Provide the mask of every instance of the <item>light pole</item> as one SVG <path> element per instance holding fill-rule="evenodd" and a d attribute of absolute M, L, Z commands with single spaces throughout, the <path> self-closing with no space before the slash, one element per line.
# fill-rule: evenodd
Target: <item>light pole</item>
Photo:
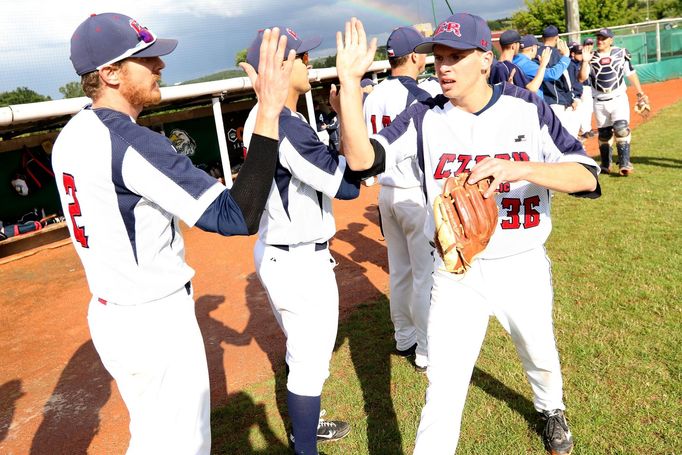
<path fill-rule="evenodd" d="M 569 34 L 568 39 L 570 41 L 580 41 L 580 37 L 579 34 L 580 30 L 579 7 L 577 0 L 564 0 L 565 5 L 566 27 Z"/>

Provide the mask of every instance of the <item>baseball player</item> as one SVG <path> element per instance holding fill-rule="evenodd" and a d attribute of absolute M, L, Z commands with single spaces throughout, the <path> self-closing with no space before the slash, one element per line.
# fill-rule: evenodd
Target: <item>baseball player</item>
<path fill-rule="evenodd" d="M 593 103 L 591 97 L 591 88 L 588 81 L 580 82 L 579 77 L 580 71 L 583 65 L 589 66 L 589 62 L 583 61 L 582 48 L 581 44 L 577 42 L 569 43 L 570 55 L 571 60 L 567 71 L 571 79 L 571 86 L 575 98 L 580 100 L 577 110 L 580 122 L 579 129 L 579 139 L 584 140 L 592 137 L 591 124 L 593 107 Z"/>
<path fill-rule="evenodd" d="M 593 93 L 589 78 L 581 82 L 580 77 L 580 72 L 578 72 L 578 82 L 582 83 L 583 92 L 581 98 L 582 113 L 581 118 L 581 129 L 584 140 L 594 137 L 596 133 L 592 129 L 592 121 L 594 109 Z M 580 48 L 581 52 L 579 56 L 576 52 L 575 59 L 583 64 L 589 65 L 589 61 L 585 61 L 582 54 L 582 50 L 585 46 L 594 44 L 594 40 L 591 38 L 586 38 Z"/>
<path fill-rule="evenodd" d="M 568 70 L 570 51 L 565 41 L 558 37 L 559 32 L 556 26 L 550 25 L 545 28 L 542 35 L 543 45 L 538 50 L 539 55 L 547 48 L 551 48 L 552 53 L 549 64 L 551 67 L 562 60 L 567 63 L 566 67 L 560 77 L 551 80 L 545 79 L 542 84 L 542 88 L 545 102 L 552 108 L 564 127 L 573 136 L 577 138 L 580 126 L 580 117 L 578 112 L 580 100 L 574 96 L 571 80 Z"/>
<path fill-rule="evenodd" d="M 519 52 L 513 57 L 512 62 L 525 73 L 528 78 L 535 78 L 540 70 L 540 64 L 542 61 L 542 53 L 539 54 L 541 56 L 540 63 L 535 59 L 538 55 L 539 42 L 533 35 L 524 35 L 520 41 Z M 555 80 L 562 76 L 569 63 L 569 59 L 560 57 L 559 61 L 554 63 L 548 62 L 542 81 Z M 542 99 L 544 99 L 542 84 L 536 93 Z"/>
<path fill-rule="evenodd" d="M 85 92 L 93 101 L 67 123 L 54 145 L 52 160 L 63 209 L 72 240 L 85 270 L 92 297 L 87 315 L 92 339 L 103 363 L 116 382 L 130 415 L 130 441 L 127 454 L 210 454 L 210 431 L 209 379 L 203 340 L 195 316 L 191 280 L 195 271 L 186 263 L 180 222 L 224 235 L 255 234 L 275 169 L 278 138 L 278 114 L 284 104 L 294 53 L 282 64 L 287 38 L 278 39 L 279 30 L 265 31 L 258 78 L 253 69 L 245 65 L 262 105 L 249 155 L 231 191 L 207 174 L 193 166 L 189 158 L 177 152 L 167 138 L 134 122 L 144 107 L 161 101 L 159 82 L 164 64 L 160 57 L 173 51 L 178 41 L 162 39 L 130 17 L 116 13 L 94 14 L 78 26 L 71 39 L 71 60 Z"/>
<path fill-rule="evenodd" d="M 277 167 L 265 210 L 260 221 L 259 238 L 254 249 L 256 272 L 267 293 L 275 316 L 286 337 L 287 391 L 287 407 L 292 429 L 292 440 L 296 454 L 317 454 L 317 441 L 330 441 L 342 438 L 351 430 L 347 422 L 321 420 L 320 404 L 322 388 L 329 373 L 329 365 L 335 342 L 338 324 L 339 296 L 334 270 L 336 263 L 329 250 L 329 241 L 336 231 L 331 199 L 353 199 L 359 195 L 360 180 L 353 177 L 343 157 L 323 144 L 314 130 L 297 111 L 298 98 L 311 89 L 308 77 L 308 53 L 322 42 L 318 37 L 304 39 L 289 27 L 281 27 L 288 35 L 287 48 L 297 52 L 286 103 L 279 120 L 280 141 Z M 246 144 L 253 140 L 254 122 L 263 106 L 259 104 L 251 111 L 244 128 L 244 139 Z M 259 56 L 258 50 L 263 35 L 260 31 L 247 52 L 247 62 L 257 67 Z"/>
<path fill-rule="evenodd" d="M 390 315 L 393 323 L 397 354 L 404 356 L 415 355 L 415 368 L 423 373 L 427 369 L 427 338 L 426 333 L 431 285 L 431 274 L 433 261 L 429 238 L 424 235 L 423 229 L 426 213 L 424 196 L 418 175 L 417 164 L 414 159 L 407 159 L 394 168 L 379 175 L 378 181 L 381 185 L 378 202 L 382 228 L 387 247 L 390 285 Z M 372 93 L 368 95 L 364 103 L 364 113 L 367 129 L 372 134 L 378 133 L 407 107 L 415 102 L 430 99 L 432 95 L 417 84 L 417 76 L 424 71 L 426 55 L 414 53 L 413 49 L 424 40 L 424 36 L 412 27 L 399 27 L 390 34 L 387 45 L 391 75 L 375 87 Z"/>
<path fill-rule="evenodd" d="M 436 258 L 428 328 L 428 390 L 416 440 L 415 455 L 453 454 L 456 450 L 462 412 L 472 371 L 480 350 L 490 315 L 494 314 L 511 336 L 528 377 L 534 396 L 534 405 L 544 423 L 543 441 L 552 453 L 567 454 L 572 450 L 573 439 L 565 417 L 559 359 L 553 334 L 551 271 L 543 244 L 551 231 L 550 190 L 597 198 L 600 193 L 597 177 L 600 167 L 585 154 L 581 144 L 561 127 L 554 112 L 535 95 L 524 89 L 508 84 L 487 85 L 486 74 L 493 60 L 490 29 L 481 17 L 457 12 L 438 26 L 432 39 L 416 47 L 415 52 L 434 52 L 436 71 L 444 93 L 429 103 L 415 103 L 369 141 L 357 132 L 364 128 L 358 82 L 371 60 L 376 44 L 374 40 L 368 48 L 362 25 L 354 19 L 346 27 L 345 38 L 337 33 L 337 70 L 340 78 L 343 151 L 349 164 L 369 172 L 390 169 L 407 156 L 416 156 L 422 172 L 429 208 L 440 193 L 445 178 L 471 170 L 470 183 L 491 176 L 493 181 L 485 196 L 496 198 L 499 210 L 499 223 L 487 247 L 464 276 L 443 271 L 443 261 Z M 434 235 L 433 215 L 426 217 L 425 234 Z"/>
<path fill-rule="evenodd" d="M 601 161 L 601 171 L 607 175 L 610 171 L 612 156 L 612 148 L 614 135 L 618 154 L 619 175 L 626 176 L 633 172 L 634 168 L 630 160 L 630 143 L 631 137 L 629 125 L 630 115 L 629 103 L 626 92 L 625 76 L 636 89 L 638 98 L 645 97 L 638 77 L 632 65 L 630 53 L 626 49 L 613 46 L 613 32 L 607 28 L 602 28 L 597 33 L 597 52 L 592 52 L 593 46 L 589 45 L 583 47 L 583 59 L 589 62 L 589 66 L 583 66 L 580 73 L 580 81 L 590 80 L 593 92 L 594 106 L 594 113 L 598 129 L 598 136 Z"/>
<path fill-rule="evenodd" d="M 537 93 L 543 80 L 546 68 L 551 55 L 551 50 L 547 49 L 541 55 L 539 59 L 539 65 L 536 74 L 532 80 L 516 65 L 513 62 L 513 58 L 519 53 L 521 44 L 521 35 L 515 30 L 507 30 L 500 35 L 499 42 L 501 49 L 499 60 L 494 62 L 491 68 L 489 80 L 491 85 L 501 82 L 509 82 L 516 85 Z"/>

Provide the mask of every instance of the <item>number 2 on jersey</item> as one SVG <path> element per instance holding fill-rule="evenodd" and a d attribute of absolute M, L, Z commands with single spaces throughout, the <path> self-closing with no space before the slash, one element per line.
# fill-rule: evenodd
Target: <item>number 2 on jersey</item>
<path fill-rule="evenodd" d="M 73 228 L 73 233 L 76 240 L 83 248 L 88 248 L 88 237 L 85 233 L 84 227 L 78 226 L 75 218 L 81 216 L 81 209 L 76 194 L 76 186 L 74 177 L 72 175 L 64 173 L 63 176 L 63 182 L 65 193 L 73 198 L 73 202 L 68 204 L 68 209 Z"/>

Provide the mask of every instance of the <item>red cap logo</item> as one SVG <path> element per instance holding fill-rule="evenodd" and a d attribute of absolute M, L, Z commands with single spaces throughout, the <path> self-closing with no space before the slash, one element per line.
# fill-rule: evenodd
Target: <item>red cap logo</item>
<path fill-rule="evenodd" d="M 286 28 L 286 32 L 293 38 L 296 40 L 299 40 L 298 35 L 292 29 L 288 28 Z"/>
<path fill-rule="evenodd" d="M 461 38 L 460 24 L 455 22 L 442 22 L 438 27 L 434 35 L 438 35 L 447 32 L 452 33 Z"/>

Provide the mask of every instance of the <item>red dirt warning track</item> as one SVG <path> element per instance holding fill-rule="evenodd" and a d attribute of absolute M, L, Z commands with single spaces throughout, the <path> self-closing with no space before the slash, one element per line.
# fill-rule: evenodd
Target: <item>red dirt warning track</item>
<path fill-rule="evenodd" d="M 123 454 L 129 437 L 127 412 L 114 383 L 102 366 L 90 340 L 86 320 L 87 304 L 90 296 L 82 267 L 72 246 L 68 244 L 0 265 L 0 313 L 2 365 L 0 369 L 0 454 L 59 454 L 94 453 Z M 187 258 L 197 273 L 193 281 L 198 318 L 205 339 L 211 378 L 211 393 L 214 406 L 225 403 L 229 395 L 272 376 L 272 365 L 280 365 L 283 358 L 283 338 L 273 317 L 265 294 L 254 274 L 252 249 L 255 238 L 226 238 L 192 229 L 186 230 Z M 339 264 L 336 269 L 340 289 L 342 318 L 357 305 L 387 292 L 388 285 L 385 246 L 379 230 L 376 203 L 378 191 L 377 186 L 364 189 L 356 201 L 335 201 L 335 214 L 339 231 L 330 246 Z M 658 110 L 679 100 L 682 95 L 682 79 L 644 86 L 656 114 Z M 585 144 L 590 155 L 597 154 L 596 138 Z M 641 118 L 633 113 L 632 122 L 635 127 L 641 123 Z M 635 95 L 629 90 L 631 103 Z"/>

